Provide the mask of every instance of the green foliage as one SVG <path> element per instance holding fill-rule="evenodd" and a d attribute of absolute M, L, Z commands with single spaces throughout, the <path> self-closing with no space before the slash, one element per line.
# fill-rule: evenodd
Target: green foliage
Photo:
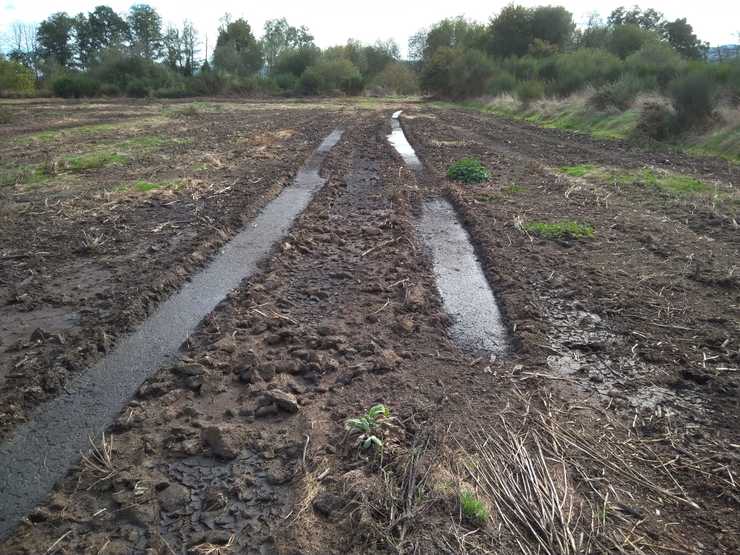
<path fill-rule="evenodd" d="M 694 72 L 674 80 L 671 86 L 670 93 L 679 128 L 684 129 L 704 122 L 710 118 L 716 108 L 717 98 L 717 85 L 705 75 L 699 72 Z"/>
<path fill-rule="evenodd" d="M 599 87 L 618 78 L 622 71 L 622 63 L 615 55 L 603 50 L 583 48 L 575 51 L 559 55 L 554 60 L 554 66 L 551 75 L 539 71 L 540 78 L 551 80 L 551 89 L 557 94 L 563 96 L 570 94 L 587 86 Z"/>
<path fill-rule="evenodd" d="M 590 164 L 579 164 L 581 165 L 569 166 L 565 166 L 560 168 L 561 172 L 573 177 L 582 177 L 594 171 L 595 166 Z"/>
<path fill-rule="evenodd" d="M 331 93 L 341 91 L 347 94 L 357 94 L 362 88 L 362 78 L 359 71 L 350 60 L 343 58 L 323 59 L 316 64 L 308 68 L 301 77 L 300 87 L 305 94 Z"/>
<path fill-rule="evenodd" d="M 605 110 L 611 108 L 615 108 L 619 110 L 627 110 L 634 102 L 639 92 L 648 87 L 645 82 L 634 76 L 629 74 L 625 74 L 617 81 L 606 85 L 598 89 L 591 97 L 589 101 L 597 110 Z"/>
<path fill-rule="evenodd" d="M 280 53 L 274 65 L 270 68 L 271 74 L 279 75 L 282 74 L 290 74 L 298 78 L 301 76 L 308 67 L 317 63 L 321 55 L 320 49 L 312 46 L 305 47 L 286 50 Z"/>
<path fill-rule="evenodd" d="M 556 239 L 592 237 L 594 232 L 593 227 L 587 224 L 582 224 L 572 220 L 564 221 L 551 223 L 541 222 L 529 222 L 523 227 L 527 231 L 548 239 Z"/>
<path fill-rule="evenodd" d="M 491 20 L 488 30 L 488 41 L 487 45 L 489 53 L 497 57 L 522 56 L 529 52 L 538 55 L 556 52 L 563 49 L 570 43 L 575 27 L 571 13 L 561 6 L 543 6 L 531 8 L 510 4 L 501 10 L 499 14 Z"/>
<path fill-rule="evenodd" d="M 650 42 L 656 42 L 660 39 L 656 32 L 644 29 L 637 25 L 633 24 L 627 24 L 625 25 L 620 25 L 612 29 L 608 41 L 608 49 L 617 56 L 623 59 L 638 51 Z"/>
<path fill-rule="evenodd" d="M 131 39 L 131 45 L 134 52 L 146 60 L 152 61 L 160 57 L 163 47 L 162 24 L 161 18 L 154 8 L 145 4 L 139 4 L 131 6 L 127 20 Z"/>
<path fill-rule="evenodd" d="M 359 444 L 363 449 L 367 449 L 371 447 L 382 449 L 384 445 L 382 439 L 378 437 L 380 427 L 383 420 L 390 418 L 390 411 L 384 404 L 377 404 L 372 407 L 363 415 L 357 418 L 350 418 L 345 423 L 345 428 L 349 431 L 359 435 Z"/>
<path fill-rule="evenodd" d="M 68 158 L 65 161 L 65 168 L 70 171 L 75 172 L 80 172 L 115 165 L 120 165 L 126 163 L 129 159 L 125 156 L 114 152 L 103 151 L 99 152 L 94 152 Z"/>
<path fill-rule="evenodd" d="M 625 59 L 625 67 L 628 72 L 642 78 L 650 78 L 655 80 L 662 89 L 682 71 L 686 64 L 679 54 L 668 45 L 664 43 L 650 42 Z"/>
<path fill-rule="evenodd" d="M 516 89 L 516 94 L 520 101 L 527 107 L 532 102 L 540 99 L 545 96 L 545 86 L 543 82 L 535 80 L 530 80 L 528 81 L 520 82 Z"/>
<path fill-rule="evenodd" d="M 55 95 L 65 98 L 73 98 L 94 97 L 99 93 L 101 84 L 86 74 L 70 74 L 61 76 L 55 79 L 52 84 L 52 89 Z"/>
<path fill-rule="evenodd" d="M 263 37 L 260 42 L 266 63 L 272 72 L 276 63 L 284 52 L 293 50 L 306 49 L 310 49 L 315 47 L 313 42 L 314 38 L 305 26 L 297 28 L 290 25 L 285 18 L 266 20 L 264 27 L 264 32 Z M 305 68 L 295 75 L 300 75 Z"/>
<path fill-rule="evenodd" d="M 672 22 L 666 22 L 663 26 L 663 31 L 669 44 L 684 58 L 697 60 L 703 58 L 708 48 L 708 44 L 700 41 L 694 33 L 691 25 L 684 19 L 677 19 Z"/>
<path fill-rule="evenodd" d="M 419 83 L 415 72 L 407 64 L 400 62 L 389 63 L 373 80 L 371 85 L 384 94 L 405 95 L 409 95 L 416 94 L 419 90 Z"/>
<path fill-rule="evenodd" d="M 447 175 L 449 179 L 467 184 L 471 184 L 484 182 L 490 179 L 490 173 L 486 167 L 478 160 L 473 158 L 465 158 L 450 165 L 448 169 Z"/>
<path fill-rule="evenodd" d="M 464 519 L 474 525 L 483 525 L 489 519 L 489 513 L 484 503 L 472 492 L 467 490 L 462 490 L 459 495 L 459 500 L 460 510 Z"/>
<path fill-rule="evenodd" d="M 493 75 L 490 78 L 486 86 L 488 95 L 496 96 L 513 91 L 516 87 L 517 83 L 516 79 L 512 73 L 502 69 L 494 69 Z"/>
<path fill-rule="evenodd" d="M 69 17 L 66 12 L 57 12 L 40 23 L 37 30 L 37 40 L 41 57 L 54 61 L 62 67 L 71 67 L 74 53 L 73 46 L 71 39 L 73 35 L 73 19 Z"/>
<path fill-rule="evenodd" d="M 424 66 L 421 77 L 421 86 L 423 90 L 444 97 L 461 98 L 482 95 L 486 90 L 486 83 L 494 71 L 494 66 L 484 53 L 478 50 L 467 50 L 460 48 L 454 48 L 442 47 L 436 51 L 429 63 Z"/>
<path fill-rule="evenodd" d="M 230 22 L 227 17 L 220 28 L 216 46 L 213 55 L 213 60 L 215 68 L 244 76 L 253 74 L 261 68 L 263 61 L 263 55 L 261 47 L 252 34 L 251 28 L 247 21 L 241 18 Z"/>
<path fill-rule="evenodd" d="M 5 96 L 28 95 L 33 93 L 35 89 L 35 80 L 32 72 L 28 68 L 17 62 L 0 58 L 0 97 Z"/>

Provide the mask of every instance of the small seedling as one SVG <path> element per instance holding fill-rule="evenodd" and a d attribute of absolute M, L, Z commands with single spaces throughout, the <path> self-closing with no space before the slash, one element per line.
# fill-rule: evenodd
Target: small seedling
<path fill-rule="evenodd" d="M 364 416 L 348 419 L 345 424 L 346 430 L 359 434 L 359 443 L 363 449 L 367 449 L 371 447 L 375 447 L 379 449 L 383 449 L 383 441 L 374 432 L 379 428 L 381 419 L 390 418 L 390 411 L 384 404 L 377 404 L 370 408 Z"/>
<path fill-rule="evenodd" d="M 463 517 L 470 522 L 477 525 L 482 525 L 487 521 L 489 514 L 483 502 L 479 499 L 470 491 L 460 491 L 459 498 L 460 507 Z"/>
<path fill-rule="evenodd" d="M 490 179 L 490 172 L 479 160 L 471 158 L 465 158 L 452 164 L 448 169 L 447 175 L 449 179 L 467 184 L 480 183 L 484 182 Z"/>

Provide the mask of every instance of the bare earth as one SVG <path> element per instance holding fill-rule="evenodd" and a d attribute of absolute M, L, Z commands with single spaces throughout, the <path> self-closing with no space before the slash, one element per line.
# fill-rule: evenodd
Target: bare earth
<path fill-rule="evenodd" d="M 0 173 L 25 164 L 44 169 L 32 182 L 0 186 L 0 436 L 7 436 L 70 379 L 104 355 L 122 334 L 140 322 L 286 186 L 323 137 L 338 126 L 346 131 L 321 168 L 327 182 L 258 274 L 224 300 L 182 347 L 181 364 L 157 370 L 89 453 L 0 547 L 0 553 L 170 553 L 735 553 L 739 551 L 738 298 L 737 166 L 532 127 L 466 111 L 378 101 L 256 102 L 212 100 L 205 102 L 22 102 L 11 104 L 16 120 L 0 127 Z M 424 199 L 448 197 L 469 231 L 513 337 L 511 353 L 495 357 L 461 348 L 447 336 L 448 319 L 436 291 L 430 258 L 415 230 Z M 559 168 L 586 163 L 623 171 L 650 168 L 698 178 L 714 187 L 711 193 L 676 193 L 648 186 L 566 176 Z M 392 416 L 378 429 L 384 449 L 362 449 L 344 424 L 378 402 L 387 405 Z M 410 172 L 387 142 L 391 113 L 401 108 L 403 129 L 425 167 L 422 173 Z M 575 220 L 594 226 L 594 237 L 550 239 L 525 231 L 525 222 Z M 453 184 L 444 177 L 451 161 L 476 156 L 491 170 L 492 180 L 480 185 Z M 474 495 L 488 516 L 477 520 L 461 508 L 460 491 Z"/>

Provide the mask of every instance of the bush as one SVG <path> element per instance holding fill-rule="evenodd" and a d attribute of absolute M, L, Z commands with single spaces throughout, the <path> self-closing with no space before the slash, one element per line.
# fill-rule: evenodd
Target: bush
<path fill-rule="evenodd" d="M 364 86 L 359 70 L 349 60 L 342 58 L 335 59 L 325 59 L 307 69 L 301 77 L 301 88 L 304 94 L 330 93 L 340 91 L 349 94 L 357 94 Z"/>
<path fill-rule="evenodd" d="M 677 124 L 682 128 L 688 128 L 701 123 L 710 118 L 716 108 L 717 100 L 717 87 L 715 82 L 700 72 L 693 72 L 676 80 L 671 84 L 670 91 L 673 106 L 676 112 Z"/>
<path fill-rule="evenodd" d="M 33 93 L 35 89 L 35 80 L 32 71 L 20 63 L 0 58 L 0 97 L 8 95 L 29 95 Z"/>
<path fill-rule="evenodd" d="M 151 95 L 151 91 L 146 82 L 142 79 L 132 79 L 128 84 L 126 88 L 126 95 L 133 98 L 145 98 Z"/>
<path fill-rule="evenodd" d="M 471 158 L 465 158 L 454 163 L 449 167 L 447 175 L 449 179 L 468 184 L 486 182 L 490 177 L 490 172 L 479 160 Z"/>
<path fill-rule="evenodd" d="M 495 96 L 513 91 L 516 87 L 517 83 L 515 77 L 507 71 L 503 70 L 499 70 L 494 73 L 493 77 L 490 78 L 486 86 L 488 94 Z"/>
<path fill-rule="evenodd" d="M 284 91 L 293 91 L 297 89 L 299 81 L 299 78 L 295 75 L 291 73 L 282 73 L 274 76 L 274 82 L 276 83 L 277 87 Z"/>
<path fill-rule="evenodd" d="M 121 96 L 121 92 L 119 88 L 115 85 L 110 83 L 105 83 L 101 85 L 99 93 L 101 96 L 110 97 L 116 97 Z"/>
<path fill-rule="evenodd" d="M 589 85 L 594 87 L 598 87 L 618 79 L 622 72 L 623 64 L 617 57 L 607 51 L 595 49 L 581 49 L 576 51 L 559 55 L 555 60 L 554 76 L 541 75 L 541 78 L 553 80 L 551 87 L 553 92 L 562 96 L 566 96 L 584 88 Z"/>
<path fill-rule="evenodd" d="M 416 74 L 408 65 L 400 62 L 391 62 L 373 79 L 372 85 L 377 88 L 385 94 L 408 95 L 417 93 L 419 89 L 419 85 Z"/>
<path fill-rule="evenodd" d="M 655 79 L 661 88 L 665 88 L 670 81 L 676 77 L 686 64 L 685 62 L 675 50 L 668 45 L 663 43 L 648 43 L 639 50 L 628 57 L 625 62 L 625 66 L 628 71 L 642 78 L 651 78 Z"/>
<path fill-rule="evenodd" d="M 642 110 L 636 128 L 636 132 L 641 135 L 657 140 L 666 140 L 672 135 L 675 125 L 675 116 L 674 112 L 664 105 L 656 103 L 647 103 Z"/>
<path fill-rule="evenodd" d="M 608 48 L 610 52 L 623 59 L 627 58 L 631 54 L 638 51 L 650 42 L 656 42 L 660 39 L 654 31 L 643 29 L 637 25 L 628 24 L 617 26 L 612 30 L 608 40 Z"/>
<path fill-rule="evenodd" d="M 545 86 L 541 81 L 531 80 L 530 81 L 520 82 L 516 89 L 516 94 L 519 99 L 525 106 L 529 105 L 532 101 L 538 100 L 544 97 L 545 93 Z"/>
<path fill-rule="evenodd" d="M 476 50 L 466 50 L 459 48 L 442 47 L 438 49 L 432 57 L 429 63 L 425 64 L 421 79 L 422 89 L 440 96 L 458 98 L 479 96 L 485 92 L 487 81 L 493 73 L 494 69 L 493 63 L 483 52 Z"/>
<path fill-rule="evenodd" d="M 598 89 L 589 100 L 590 104 L 598 110 L 605 110 L 609 108 L 615 108 L 621 110 L 627 110 L 634 102 L 637 96 L 641 91 L 644 84 L 640 79 L 630 75 L 625 75 L 617 81 L 606 85 Z"/>
<path fill-rule="evenodd" d="M 71 98 L 94 97 L 100 92 L 100 83 L 92 78 L 85 74 L 73 74 L 59 77 L 54 80 L 52 84 L 52 90 L 56 96 L 67 98 Z"/>

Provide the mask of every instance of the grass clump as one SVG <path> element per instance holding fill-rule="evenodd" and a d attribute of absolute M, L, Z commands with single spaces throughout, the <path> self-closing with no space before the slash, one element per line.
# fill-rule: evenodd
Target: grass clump
<path fill-rule="evenodd" d="M 0 187 L 27 184 L 36 184 L 41 183 L 48 178 L 41 167 L 34 165 L 26 165 L 24 166 L 5 168 L 0 168 Z"/>
<path fill-rule="evenodd" d="M 72 172 L 80 172 L 104 167 L 114 165 L 120 165 L 126 163 L 129 159 L 125 156 L 117 153 L 106 151 L 94 152 L 68 158 L 65 161 L 65 168 Z"/>
<path fill-rule="evenodd" d="M 182 184 L 182 182 L 178 180 L 174 180 L 157 182 L 150 182 L 142 180 L 137 180 L 125 189 L 132 189 L 139 192 L 146 192 L 163 189 L 178 189 Z"/>
<path fill-rule="evenodd" d="M 531 222 L 526 224 L 523 228 L 527 231 L 548 239 L 556 239 L 592 237 L 594 232 L 593 227 L 587 224 L 583 224 L 570 220 L 551 223 L 539 222 Z"/>
<path fill-rule="evenodd" d="M 490 173 L 486 167 L 478 160 L 473 158 L 465 158 L 452 164 L 448 169 L 447 175 L 449 179 L 467 184 L 480 183 L 484 182 L 490 179 Z"/>
<path fill-rule="evenodd" d="M 473 524 L 480 525 L 484 524 L 489 519 L 489 513 L 484 503 L 470 491 L 464 490 L 459 493 L 459 500 L 460 508 L 463 518 Z"/>
<path fill-rule="evenodd" d="M 583 177 L 591 173 L 595 170 L 595 166 L 588 164 L 581 164 L 577 165 L 560 167 L 560 171 L 572 177 Z"/>

